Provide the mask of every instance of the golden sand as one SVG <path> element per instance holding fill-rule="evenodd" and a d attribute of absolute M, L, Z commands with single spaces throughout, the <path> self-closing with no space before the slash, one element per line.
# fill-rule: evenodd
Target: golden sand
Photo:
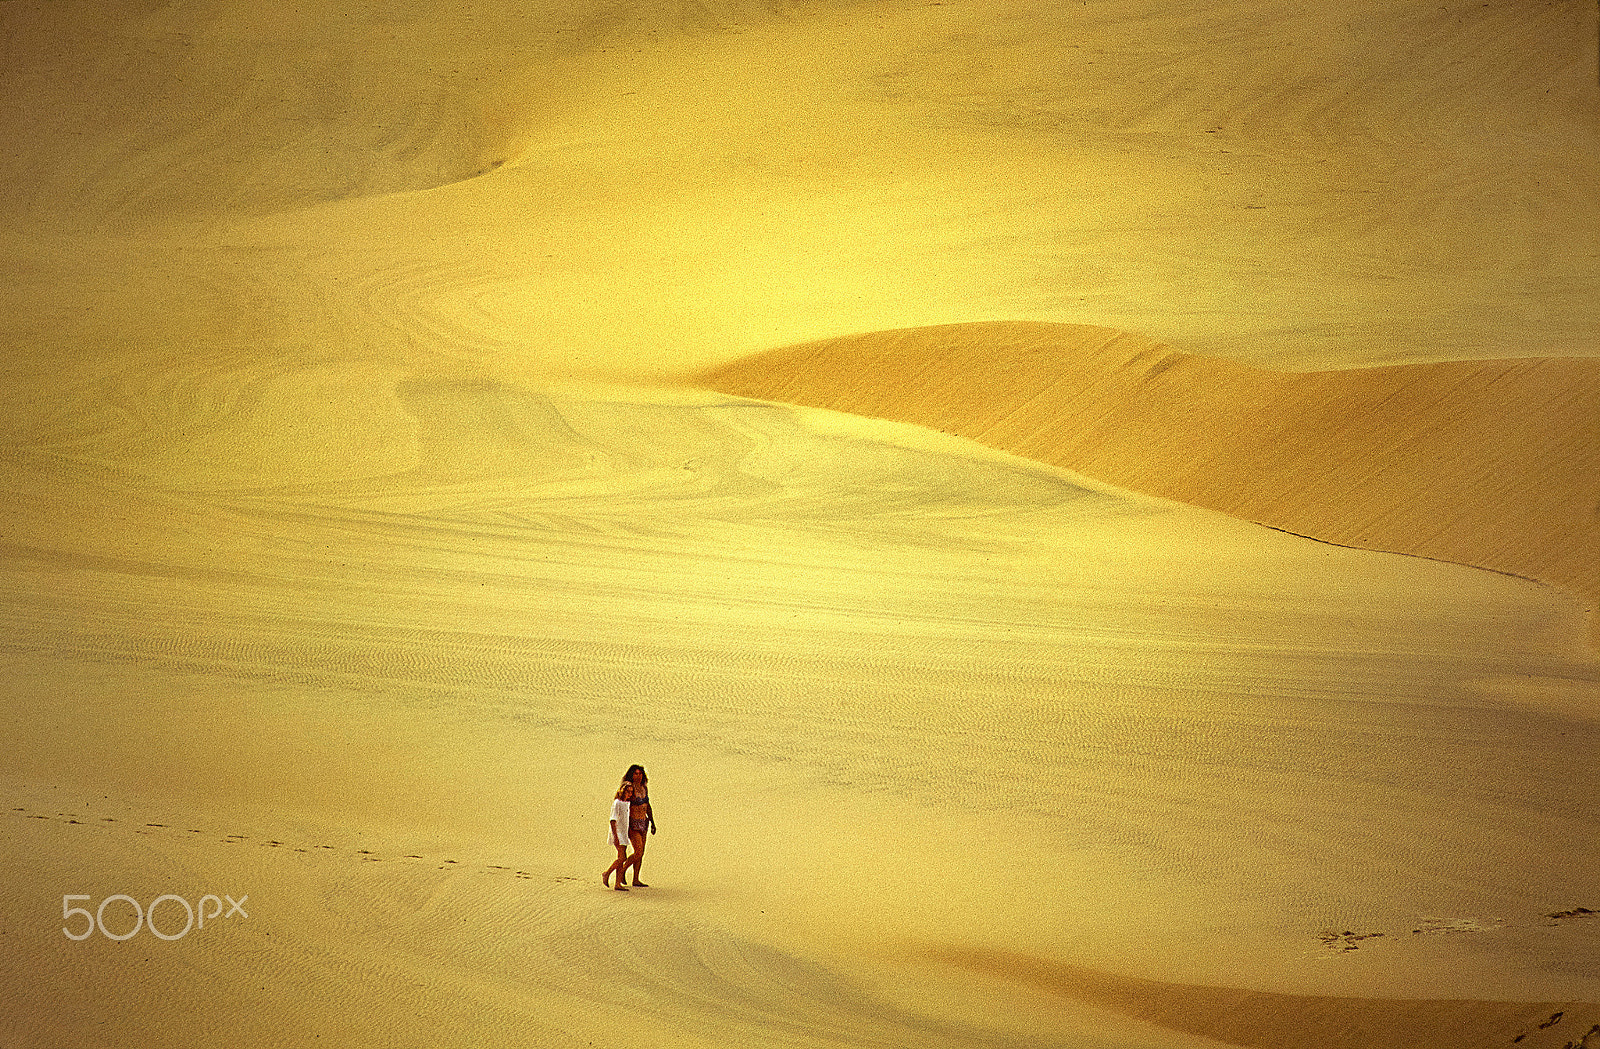
<path fill-rule="evenodd" d="M 1059 1046 L 1064 1048 L 1600 1046 L 1595 515 L 1600 181 L 1594 5 L 1150 3 L 1011 0 L 685 4 L 8 0 L 0 11 L 0 560 L 0 1046 L 120 1046 Z M 648 766 L 658 818 L 638 891 L 604 890 L 606 806 L 629 763 Z"/>
<path fill-rule="evenodd" d="M 1183 355 L 1150 340 L 1103 328 L 986 323 L 879 333 L 770 351 L 710 372 L 703 381 L 728 393 L 912 422 L 1124 486 L 1330 542 L 1466 564 L 1566 587 L 1581 595 L 1592 618 L 1600 600 L 1600 359 L 1448 362 L 1302 373 L 1263 370 L 1228 360 Z"/>

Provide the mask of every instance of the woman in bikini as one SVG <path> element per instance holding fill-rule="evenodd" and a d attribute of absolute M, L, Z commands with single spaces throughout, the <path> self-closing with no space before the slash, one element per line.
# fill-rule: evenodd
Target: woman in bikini
<path fill-rule="evenodd" d="M 639 879 L 645 850 L 647 833 L 655 833 L 653 814 L 648 794 L 647 777 L 643 766 L 631 765 L 624 777 L 624 786 L 631 786 L 629 835 L 635 850 L 627 862 L 633 869 L 633 887 L 649 887 Z M 627 872 L 625 866 L 619 879 Z"/>
<path fill-rule="evenodd" d="M 628 891 L 624 883 L 626 870 L 628 863 L 627 850 L 629 838 L 630 802 L 632 795 L 632 785 L 625 782 L 616 794 L 611 813 L 608 843 L 616 849 L 616 859 L 603 875 L 603 883 L 610 887 L 610 877 L 615 872 L 617 876 L 617 884 L 613 887 L 619 891 Z"/>

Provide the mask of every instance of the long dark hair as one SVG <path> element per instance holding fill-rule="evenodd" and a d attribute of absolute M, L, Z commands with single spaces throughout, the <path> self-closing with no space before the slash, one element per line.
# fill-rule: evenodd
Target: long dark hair
<path fill-rule="evenodd" d="M 629 767 L 622 780 L 623 784 L 631 785 L 633 773 L 637 770 L 641 775 L 641 779 L 638 787 L 646 787 L 648 782 L 648 777 L 643 766 L 638 764 L 634 764 Z"/>

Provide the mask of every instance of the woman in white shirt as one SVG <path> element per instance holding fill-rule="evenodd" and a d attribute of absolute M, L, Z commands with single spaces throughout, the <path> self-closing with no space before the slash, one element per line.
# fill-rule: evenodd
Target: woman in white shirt
<path fill-rule="evenodd" d="M 624 783 L 615 796 L 611 812 L 608 842 L 616 849 L 616 859 L 603 875 L 602 882 L 618 891 L 628 891 L 625 881 L 625 872 L 629 862 L 627 851 L 629 839 L 630 809 L 633 787 L 632 783 Z M 617 873 L 617 884 L 611 887 L 610 878 L 613 873 Z"/>

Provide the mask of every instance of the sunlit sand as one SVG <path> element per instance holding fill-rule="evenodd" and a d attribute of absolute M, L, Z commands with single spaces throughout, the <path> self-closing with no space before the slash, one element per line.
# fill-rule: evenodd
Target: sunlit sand
<path fill-rule="evenodd" d="M 1167 5 L 1014 2 L 614 5 L 190 3 L 133 8 L 17 0 L 0 6 L 2 478 L 0 1045 L 437 1045 L 1269 1047 L 1600 1046 L 1599 729 L 1600 161 L 1594 7 Z M 605 815 L 623 768 L 645 764 L 659 823 L 637 892 L 603 889 Z"/>

